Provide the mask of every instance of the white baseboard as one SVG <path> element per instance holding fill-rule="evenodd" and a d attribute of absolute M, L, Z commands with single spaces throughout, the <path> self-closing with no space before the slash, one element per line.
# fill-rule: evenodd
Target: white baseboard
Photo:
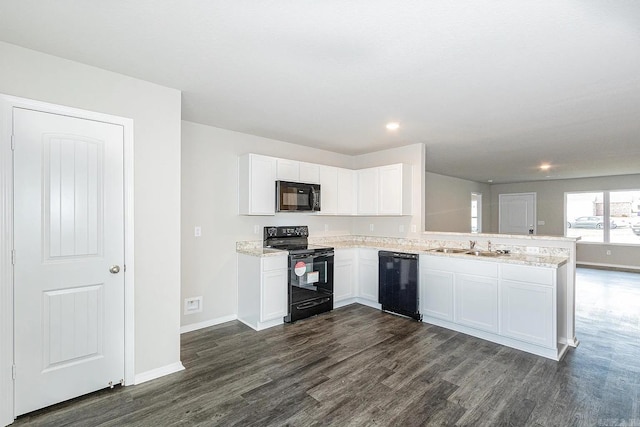
<path fill-rule="evenodd" d="M 213 326 L 235 320 L 237 320 L 237 314 L 225 316 L 222 317 L 201 322 L 182 326 L 180 329 L 181 334 Z"/>
<path fill-rule="evenodd" d="M 181 371 L 185 369 L 181 362 L 176 362 L 176 363 L 158 368 L 135 375 L 135 380 L 134 384 L 138 385 L 145 382 L 159 378 L 166 375 Z"/>
<path fill-rule="evenodd" d="M 576 263 L 578 267 L 582 266 L 586 267 L 603 268 L 624 270 L 635 271 L 640 271 L 640 266 L 634 266 L 614 264 L 599 263 L 585 262 L 580 262 L 580 261 Z"/>
<path fill-rule="evenodd" d="M 356 298 L 356 302 L 362 305 L 363 305 L 380 310 L 382 309 L 382 305 L 376 302 L 369 300 L 361 298 Z"/>

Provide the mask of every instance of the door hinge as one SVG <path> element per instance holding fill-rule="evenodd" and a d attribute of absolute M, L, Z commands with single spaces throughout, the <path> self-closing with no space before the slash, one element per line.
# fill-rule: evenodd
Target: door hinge
<path fill-rule="evenodd" d="M 12 134 L 11 137 L 11 150 L 13 151 L 15 148 L 15 135 Z"/>
<path fill-rule="evenodd" d="M 16 364 L 12 365 L 12 379 L 15 380 L 16 378 L 16 365 L 14 365 Z"/>
<path fill-rule="evenodd" d="M 12 265 L 15 265 L 15 250 L 11 250 L 11 261 Z"/>

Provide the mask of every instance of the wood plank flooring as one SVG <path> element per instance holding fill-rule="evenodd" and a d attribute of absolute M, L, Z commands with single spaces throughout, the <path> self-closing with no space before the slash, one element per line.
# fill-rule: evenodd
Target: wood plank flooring
<path fill-rule="evenodd" d="M 13 425 L 54 426 L 409 426 L 417 425 L 512 426 L 640 426 L 640 274 L 578 269 L 576 326 L 580 347 L 571 349 L 563 361 L 556 362 L 431 325 L 419 323 L 356 304 L 294 324 L 256 332 L 236 321 L 182 335 L 182 361 L 187 370 L 142 385 L 105 390 L 20 417 Z"/>

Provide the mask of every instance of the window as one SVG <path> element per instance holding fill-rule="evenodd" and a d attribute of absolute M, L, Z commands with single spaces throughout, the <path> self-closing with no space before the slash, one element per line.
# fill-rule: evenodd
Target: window
<path fill-rule="evenodd" d="M 610 243 L 640 244 L 640 235 L 640 191 L 611 191 L 609 197 L 609 213 L 611 221 Z"/>
<path fill-rule="evenodd" d="M 481 218 L 482 204 L 482 193 L 471 193 L 471 233 L 482 233 L 482 222 Z"/>
<path fill-rule="evenodd" d="M 640 190 L 586 192 L 576 193 L 566 193 L 565 211 L 566 215 L 566 237 L 581 237 L 581 241 L 588 242 L 640 244 Z"/>

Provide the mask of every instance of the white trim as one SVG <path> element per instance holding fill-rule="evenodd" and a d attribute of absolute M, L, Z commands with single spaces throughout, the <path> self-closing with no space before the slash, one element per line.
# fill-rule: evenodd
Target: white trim
<path fill-rule="evenodd" d="M 13 338 L 14 334 L 13 315 L 13 267 L 11 263 L 11 251 L 13 247 L 13 194 L 12 190 L 13 168 L 11 145 L 12 121 L 12 111 L 15 107 L 115 124 L 123 127 L 124 149 L 124 174 L 125 210 L 124 214 L 125 242 L 125 263 L 126 267 L 125 278 L 125 385 L 134 384 L 136 377 L 134 372 L 135 360 L 134 322 L 135 318 L 134 291 L 134 158 L 133 120 L 126 118 L 6 95 L 0 94 L 0 199 L 0 234 L 2 238 L 0 244 L 0 389 L 0 425 L 12 424 L 14 417 L 14 399 L 13 380 L 11 376 L 11 366 L 13 362 Z"/>
<path fill-rule="evenodd" d="M 375 309 L 382 310 L 382 305 L 376 302 L 361 298 L 355 298 L 355 302 L 362 305 L 370 307 Z"/>
<path fill-rule="evenodd" d="M 180 361 L 175 363 L 158 368 L 135 375 L 135 380 L 134 384 L 137 385 L 171 374 L 181 371 L 186 369 L 185 368 Z"/>
<path fill-rule="evenodd" d="M 2 209 L 0 216 L 0 425 L 4 426 L 13 423 L 14 417 L 14 396 L 12 372 L 13 358 L 13 268 L 11 254 L 13 247 L 13 164 L 11 146 L 12 120 L 12 107 L 6 98 L 0 96 L 0 205 Z"/>
<path fill-rule="evenodd" d="M 217 325 L 231 321 L 237 320 L 237 314 L 225 316 L 206 321 L 185 325 L 180 328 L 180 334 L 182 334 Z"/>
<path fill-rule="evenodd" d="M 333 308 L 335 309 L 350 305 L 356 303 L 357 303 L 357 298 L 349 298 L 342 300 L 338 301 L 334 301 L 334 305 Z"/>
<path fill-rule="evenodd" d="M 636 271 L 640 271 L 640 266 L 636 265 L 626 265 L 614 264 L 600 263 L 586 262 L 578 261 L 577 263 L 577 267 L 584 266 L 602 267 L 616 269 L 632 270 Z"/>

